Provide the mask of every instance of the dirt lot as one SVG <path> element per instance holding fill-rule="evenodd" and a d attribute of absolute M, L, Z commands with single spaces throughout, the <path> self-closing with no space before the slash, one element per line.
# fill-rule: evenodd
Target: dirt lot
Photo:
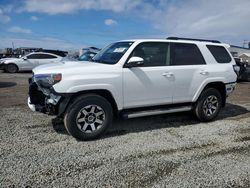
<path fill-rule="evenodd" d="M 79 187 L 250 187 L 250 83 L 239 83 L 235 92 L 228 100 L 227 104 L 216 121 L 209 123 L 199 123 L 188 113 L 183 113 L 116 121 L 104 138 L 95 141 L 79 142 L 67 134 L 62 123 L 56 122 L 53 118 L 46 115 L 31 112 L 26 104 L 28 84 L 26 79 L 32 75 L 28 73 L 11 74 L 0 73 L 0 113 L 1 117 L 0 126 L 0 187 L 64 187 L 68 186 Z"/>

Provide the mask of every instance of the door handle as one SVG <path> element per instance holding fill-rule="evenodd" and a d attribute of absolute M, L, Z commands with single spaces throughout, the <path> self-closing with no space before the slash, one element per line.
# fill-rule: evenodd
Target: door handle
<path fill-rule="evenodd" d="M 175 75 L 171 72 L 166 72 L 162 74 L 162 76 L 170 78 L 171 77 Z"/>
<path fill-rule="evenodd" d="M 200 72 L 201 75 L 208 75 L 210 73 L 208 71 L 202 70 Z"/>

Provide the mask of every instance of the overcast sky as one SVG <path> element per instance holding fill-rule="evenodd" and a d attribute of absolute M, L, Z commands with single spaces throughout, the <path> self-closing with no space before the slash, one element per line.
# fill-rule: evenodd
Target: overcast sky
<path fill-rule="evenodd" d="M 213 39 L 217 39 L 230 44 L 242 46 L 244 40 L 250 40 L 250 0 L 0 0 L 0 48 L 11 47 L 13 42 L 16 47 L 24 46 L 35 47 L 42 47 L 56 49 L 78 49 L 82 47 L 91 46 L 103 47 L 111 42 L 119 40 L 135 38 L 165 38 L 168 36 L 175 36 L 199 38 Z"/>

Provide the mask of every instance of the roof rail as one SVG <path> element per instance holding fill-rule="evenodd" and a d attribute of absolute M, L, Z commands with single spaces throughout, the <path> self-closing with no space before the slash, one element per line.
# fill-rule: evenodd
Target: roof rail
<path fill-rule="evenodd" d="M 165 39 L 174 40 L 188 40 L 193 41 L 208 42 L 217 43 L 221 43 L 221 42 L 217 40 L 213 40 L 201 39 L 185 38 L 173 37 L 169 37 Z"/>

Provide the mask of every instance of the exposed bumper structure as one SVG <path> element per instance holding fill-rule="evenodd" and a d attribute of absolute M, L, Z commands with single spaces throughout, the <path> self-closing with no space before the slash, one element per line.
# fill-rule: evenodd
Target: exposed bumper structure
<path fill-rule="evenodd" d="M 29 79 L 30 87 L 29 85 L 29 90 L 28 105 L 31 110 L 43 113 L 50 115 L 55 115 L 59 116 L 63 114 L 67 106 L 71 96 L 70 94 L 60 94 L 55 92 L 53 88 L 54 87 L 48 88 L 44 88 L 40 87 L 37 83 L 33 82 L 32 79 Z"/>

